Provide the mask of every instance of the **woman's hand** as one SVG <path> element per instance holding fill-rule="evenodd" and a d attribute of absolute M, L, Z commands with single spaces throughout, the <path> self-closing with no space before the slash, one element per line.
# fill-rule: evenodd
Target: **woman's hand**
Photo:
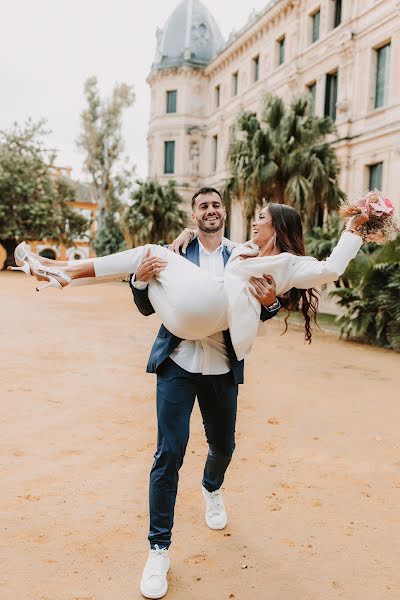
<path fill-rule="evenodd" d="M 169 250 L 170 250 L 180 255 L 180 248 L 182 248 L 182 253 L 185 255 L 188 244 L 192 241 L 195 236 L 196 232 L 186 227 L 181 234 L 169 245 Z"/>
<path fill-rule="evenodd" d="M 350 231 L 358 235 L 362 235 L 357 230 L 359 227 L 369 220 L 368 212 L 366 208 L 360 208 L 361 212 L 351 217 L 347 223 L 345 231 Z"/>

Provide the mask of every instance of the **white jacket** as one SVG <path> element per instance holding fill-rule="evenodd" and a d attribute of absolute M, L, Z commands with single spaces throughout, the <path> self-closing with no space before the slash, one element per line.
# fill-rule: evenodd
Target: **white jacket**
<path fill-rule="evenodd" d="M 350 232 L 344 232 L 329 258 L 320 262 L 315 257 L 299 256 L 287 253 L 263 257 L 257 257 L 258 247 L 250 242 L 234 248 L 224 273 L 224 283 L 228 304 L 228 321 L 233 345 L 238 359 L 244 358 L 248 353 L 257 334 L 261 307 L 259 303 L 249 290 L 249 280 L 250 276 L 261 277 L 265 275 L 270 275 L 274 278 L 276 285 L 276 292 L 278 296 L 293 288 L 305 289 L 313 287 L 319 287 L 330 282 L 336 281 L 343 273 L 351 260 L 355 257 L 362 244 L 362 238 Z M 252 258 L 242 259 L 241 255 L 255 256 Z"/>

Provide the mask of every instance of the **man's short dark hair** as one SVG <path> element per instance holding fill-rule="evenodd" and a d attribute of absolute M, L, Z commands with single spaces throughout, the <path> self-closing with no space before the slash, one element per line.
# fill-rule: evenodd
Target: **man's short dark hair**
<path fill-rule="evenodd" d="M 220 193 L 217 189 L 210 187 L 202 187 L 193 195 L 192 200 L 192 209 L 194 208 L 196 199 L 199 195 L 205 195 L 215 193 L 220 197 L 222 204 L 224 204 L 223 198 L 222 197 Z"/>

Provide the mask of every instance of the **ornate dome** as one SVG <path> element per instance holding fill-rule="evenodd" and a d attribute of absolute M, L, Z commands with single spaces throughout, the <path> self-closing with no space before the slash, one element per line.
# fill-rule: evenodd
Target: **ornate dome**
<path fill-rule="evenodd" d="M 218 26 L 214 18 L 207 8 L 198 0 L 183 0 L 168 19 L 163 30 L 158 29 L 156 34 L 157 42 L 157 48 L 152 70 L 188 65 L 197 68 L 203 67 L 209 63 L 223 47 L 224 42 Z"/>

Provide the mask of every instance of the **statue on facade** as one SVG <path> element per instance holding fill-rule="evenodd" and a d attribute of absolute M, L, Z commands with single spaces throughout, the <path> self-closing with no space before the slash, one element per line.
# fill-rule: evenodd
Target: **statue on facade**
<path fill-rule="evenodd" d="M 192 38 L 195 45 L 205 47 L 209 44 L 210 40 L 210 33 L 208 28 L 205 23 L 201 22 L 195 22 L 192 26 Z"/>
<path fill-rule="evenodd" d="M 190 148 L 189 158 L 190 166 L 190 174 L 195 177 L 199 176 L 200 159 L 199 142 L 195 141 L 191 143 Z"/>

